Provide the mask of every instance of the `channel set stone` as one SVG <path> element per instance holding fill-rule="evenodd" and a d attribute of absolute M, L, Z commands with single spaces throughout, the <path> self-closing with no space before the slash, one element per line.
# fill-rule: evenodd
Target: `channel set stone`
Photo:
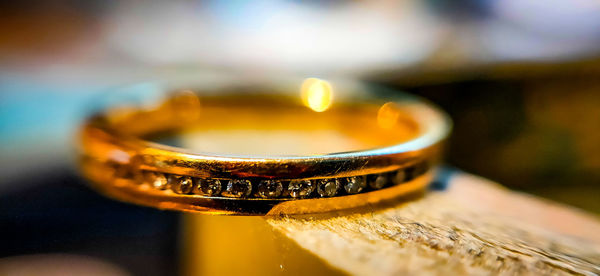
<path fill-rule="evenodd" d="M 208 196 L 221 196 L 237 198 L 253 197 L 258 198 L 278 198 L 282 197 L 295 198 L 308 198 L 316 191 L 319 197 L 330 197 L 337 196 L 342 188 L 348 194 L 355 194 L 363 192 L 365 188 L 380 189 L 390 185 L 399 184 L 410 180 L 413 171 L 423 173 L 423 169 L 427 170 L 427 166 L 420 167 L 419 164 L 393 172 L 343 178 L 334 178 L 315 180 L 292 180 L 286 186 L 280 180 L 263 180 L 253 185 L 251 181 L 241 179 L 229 180 L 225 186 L 217 179 L 202 179 L 179 175 L 167 174 L 149 171 L 142 171 L 138 172 L 142 176 L 140 181 L 160 190 L 169 189 L 178 194 L 198 194 Z"/>
<path fill-rule="evenodd" d="M 167 176 L 167 188 L 176 186 L 178 182 L 179 182 L 182 177 L 183 176 L 177 175 L 175 175 L 171 174 Z"/>
<path fill-rule="evenodd" d="M 361 192 L 367 185 L 365 176 L 358 176 L 356 177 L 352 177 L 346 178 L 346 182 L 344 186 L 345 191 L 350 194 L 355 194 Z"/>
<path fill-rule="evenodd" d="M 339 190 L 340 188 L 340 181 L 337 179 L 324 179 L 318 181 L 318 187 L 317 191 L 320 196 L 323 197 L 328 197 L 335 196 Z"/>
<path fill-rule="evenodd" d="M 171 190 L 176 193 L 181 194 L 188 194 L 192 192 L 193 188 L 193 180 L 189 177 L 180 177 L 173 181 L 175 182 L 171 184 Z"/>
<path fill-rule="evenodd" d="M 222 185 L 219 179 L 198 179 L 197 182 L 196 187 L 197 187 L 195 192 L 201 194 L 208 196 L 213 196 L 218 195 L 221 193 L 222 189 Z"/>
<path fill-rule="evenodd" d="M 223 196 L 240 198 L 241 197 L 247 197 L 251 194 L 252 190 L 252 185 L 250 181 L 248 180 L 230 180 L 227 185 L 226 189 L 222 194 Z"/>
<path fill-rule="evenodd" d="M 405 170 L 402 169 L 397 171 L 394 177 L 394 183 L 396 184 L 400 184 L 408 180 L 407 178 L 407 174 Z"/>
<path fill-rule="evenodd" d="M 387 173 L 384 173 L 370 177 L 369 182 L 369 186 L 374 189 L 380 189 L 391 183 L 390 175 Z"/>
<path fill-rule="evenodd" d="M 167 178 L 164 174 L 151 172 L 149 175 L 151 179 L 150 183 L 152 187 L 156 188 L 157 189 L 162 190 L 166 189 L 168 182 Z"/>
<path fill-rule="evenodd" d="M 260 197 L 265 198 L 275 198 L 279 197 L 282 193 L 283 189 L 282 183 L 280 181 L 272 180 L 262 180 L 258 185 L 257 189 L 257 193 Z"/>
<path fill-rule="evenodd" d="M 294 198 L 304 198 L 310 196 L 313 191 L 315 190 L 315 186 L 313 184 L 310 180 L 291 180 L 288 186 L 287 193 L 290 196 Z"/>

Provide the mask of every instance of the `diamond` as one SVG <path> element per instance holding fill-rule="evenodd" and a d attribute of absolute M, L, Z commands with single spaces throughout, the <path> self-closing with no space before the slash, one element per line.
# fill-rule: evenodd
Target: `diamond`
<path fill-rule="evenodd" d="M 197 188 L 196 192 L 204 195 L 211 196 L 217 195 L 221 193 L 222 187 L 220 180 L 216 179 L 198 179 L 197 182 Z"/>
<path fill-rule="evenodd" d="M 150 180 L 151 181 L 148 181 L 151 186 L 157 189 L 163 190 L 166 189 L 168 181 L 164 174 L 160 173 L 150 172 L 149 176 Z"/>
<path fill-rule="evenodd" d="M 258 195 L 263 198 L 275 198 L 279 197 L 282 193 L 283 189 L 282 183 L 280 181 L 272 180 L 262 180 L 259 184 L 257 190 L 258 188 Z"/>
<path fill-rule="evenodd" d="M 287 192 L 291 197 L 296 198 L 301 198 L 308 197 L 313 192 L 315 188 L 310 180 L 294 180 L 289 183 L 288 187 Z"/>
<path fill-rule="evenodd" d="M 340 188 L 340 181 L 337 179 L 323 179 L 325 180 L 320 180 L 318 183 L 318 187 L 317 191 L 321 197 L 328 197 L 335 196 Z"/>
<path fill-rule="evenodd" d="M 398 170 L 395 175 L 394 178 L 394 183 L 396 184 L 400 184 L 408 180 L 407 177 L 407 173 L 403 170 Z"/>
<path fill-rule="evenodd" d="M 170 186 L 173 192 L 180 194 L 190 194 L 193 188 L 193 180 L 189 177 L 180 177 L 175 180 L 174 183 L 171 183 Z"/>
<path fill-rule="evenodd" d="M 167 178 L 167 186 L 165 187 L 172 187 L 176 186 L 182 176 L 178 175 L 168 175 Z"/>
<path fill-rule="evenodd" d="M 369 178 L 369 186 L 374 189 L 380 189 L 384 187 L 389 184 L 390 184 L 391 181 L 390 176 L 388 173 L 383 173 L 385 174 L 374 175 Z"/>
<path fill-rule="evenodd" d="M 365 188 L 366 188 L 367 183 L 366 182 L 365 176 L 360 176 L 356 177 L 352 177 L 346 178 L 346 183 L 344 186 L 345 191 L 350 194 L 355 194 L 360 192 Z"/>
<path fill-rule="evenodd" d="M 248 180 L 230 180 L 227 185 L 226 189 L 223 193 L 224 196 L 231 197 L 245 197 L 249 196 L 252 190 L 252 185 L 250 181 Z"/>

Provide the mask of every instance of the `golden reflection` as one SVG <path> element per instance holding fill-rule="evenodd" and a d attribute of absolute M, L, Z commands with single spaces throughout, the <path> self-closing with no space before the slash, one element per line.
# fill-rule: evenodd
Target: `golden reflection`
<path fill-rule="evenodd" d="M 327 81 L 315 78 L 307 78 L 303 83 L 301 89 L 301 95 L 303 103 L 308 107 L 317 112 L 322 112 L 326 110 L 331 106 L 333 99 L 333 91 L 330 84 Z"/>
<path fill-rule="evenodd" d="M 388 102 L 382 105 L 378 111 L 377 120 L 379 126 L 384 129 L 390 129 L 394 128 L 397 123 L 400 116 L 401 115 L 400 110 L 397 105 L 391 102 Z"/>
<path fill-rule="evenodd" d="M 181 90 L 174 93 L 166 103 L 167 108 L 171 108 L 174 119 L 178 120 L 182 120 L 185 122 L 192 122 L 196 120 L 200 117 L 201 110 L 201 106 L 200 99 L 197 94 L 190 90 Z"/>
<path fill-rule="evenodd" d="M 188 242 L 184 243 L 183 260 L 183 275 L 322 275 L 346 275 L 332 267 L 315 255 L 302 248 L 292 240 L 273 228 L 268 221 L 261 217 L 248 216 L 244 217 L 218 216 L 189 214 L 184 217 L 184 240 Z"/>
<path fill-rule="evenodd" d="M 414 187 L 405 183 L 379 191 L 371 191 L 338 199 L 314 199 L 294 201 L 290 198 L 251 198 L 209 197 L 202 193 L 180 194 L 176 186 L 163 190 L 163 179 L 170 175 L 202 179 L 309 179 L 337 178 L 388 173 L 410 165 L 417 160 L 437 161 L 441 152 L 441 142 L 447 133 L 442 114 L 422 103 L 399 103 L 380 106 L 367 102 L 342 102 L 323 113 L 318 113 L 286 98 L 245 92 L 240 94 L 205 96 L 200 100 L 195 94 L 184 92 L 167 100 L 155 110 L 135 109 L 128 111 L 117 120 L 108 120 L 104 113 L 91 117 L 80 132 L 81 166 L 84 175 L 95 183 L 95 187 L 103 193 L 124 201 L 165 209 L 228 215 L 304 214 L 351 208 L 388 200 L 405 190 L 420 191 L 422 187 Z M 188 140 L 182 141 L 183 132 L 199 131 L 211 142 L 196 151 Z M 329 86 L 325 81 L 308 80 L 305 91 L 319 95 L 322 100 Z M 420 143 L 412 143 L 408 151 L 402 147 L 393 147 L 429 134 L 429 140 L 421 139 Z M 200 108 L 202 113 L 196 121 L 188 121 Z M 159 177 L 160 187 L 149 187 Z M 239 145 L 251 148 L 253 152 L 247 153 Z M 300 150 L 288 158 L 291 148 Z M 238 139 L 224 139 L 228 134 Z M 382 128 L 379 124 L 392 127 L 389 129 Z M 193 138 L 194 143 L 201 142 Z M 348 144 L 339 143 L 347 140 Z"/>

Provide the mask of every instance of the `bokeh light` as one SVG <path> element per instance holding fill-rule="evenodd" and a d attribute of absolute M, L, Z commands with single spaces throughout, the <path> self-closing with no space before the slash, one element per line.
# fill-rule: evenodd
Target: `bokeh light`
<path fill-rule="evenodd" d="M 331 85 L 326 81 L 320 79 L 314 78 L 307 78 L 303 83 L 301 89 L 301 95 L 303 103 L 308 107 L 313 110 L 317 112 L 322 112 L 327 110 L 331 105 L 333 101 L 333 91 Z"/>

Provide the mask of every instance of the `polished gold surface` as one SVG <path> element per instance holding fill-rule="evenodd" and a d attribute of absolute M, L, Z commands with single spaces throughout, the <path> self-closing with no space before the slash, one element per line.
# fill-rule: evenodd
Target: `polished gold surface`
<path fill-rule="evenodd" d="M 307 251 L 294 241 L 275 229 L 268 223 L 268 218 L 252 216 L 245 217 L 215 216 L 196 214 L 186 214 L 183 218 L 182 237 L 186 242 L 182 243 L 183 249 L 181 253 L 181 275 L 306 275 L 347 275 L 324 260 Z"/>
<path fill-rule="evenodd" d="M 445 115 L 432 106 L 412 98 L 396 101 L 366 101 L 351 98 L 341 99 L 334 98 L 332 85 L 322 80 L 308 79 L 302 85 L 300 98 L 276 94 L 257 93 L 250 91 L 234 94 L 200 96 L 193 91 L 181 91 L 153 107 L 115 107 L 93 117 L 84 126 L 81 133 L 81 165 L 85 176 L 89 178 L 101 192 L 121 200 L 160 208 L 216 214 L 260 215 L 305 214 L 326 212 L 382 203 L 396 198 L 423 191 L 431 179 L 433 169 L 440 157 L 443 142 L 449 131 L 449 122 Z"/>

